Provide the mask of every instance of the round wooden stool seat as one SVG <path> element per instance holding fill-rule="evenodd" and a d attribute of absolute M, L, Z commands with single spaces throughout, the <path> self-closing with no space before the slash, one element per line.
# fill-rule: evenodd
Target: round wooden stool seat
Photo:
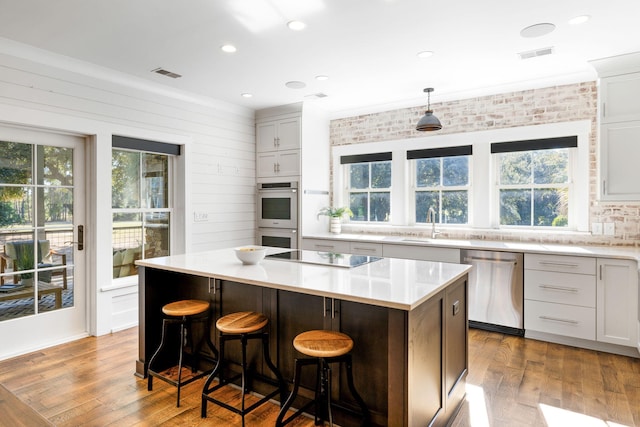
<path fill-rule="evenodd" d="M 162 310 L 165 315 L 178 317 L 196 315 L 208 311 L 210 306 L 209 302 L 201 300 L 181 300 L 167 304 L 162 307 Z"/>
<path fill-rule="evenodd" d="M 341 356 L 349 352 L 353 347 L 353 340 L 346 334 L 334 331 L 324 330 L 310 330 L 302 333 L 296 336 L 293 342 L 294 348 L 305 355 L 313 357 L 334 357 Z"/>
<path fill-rule="evenodd" d="M 251 312 L 235 312 L 222 317 L 216 322 L 216 328 L 221 332 L 233 334 L 240 334 L 256 332 L 264 328 L 268 323 L 268 318 L 261 313 Z"/>

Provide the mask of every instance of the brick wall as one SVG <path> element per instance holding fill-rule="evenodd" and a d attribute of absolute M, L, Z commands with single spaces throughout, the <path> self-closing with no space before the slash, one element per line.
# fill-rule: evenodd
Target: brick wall
<path fill-rule="evenodd" d="M 470 230 L 445 233 L 445 237 L 466 239 L 521 240 L 568 244 L 596 244 L 630 246 L 640 246 L 640 204 L 601 202 L 596 201 L 597 181 L 597 84 L 593 81 L 588 82 L 492 95 L 481 97 L 431 104 L 434 113 L 441 121 L 443 128 L 438 134 L 455 134 L 524 126 L 584 120 L 591 120 L 589 189 L 589 222 L 615 222 L 615 236 L 593 236 L 583 233 L 542 233 L 533 231 L 518 233 L 489 230 Z M 424 113 L 427 105 L 332 120 L 330 127 L 330 138 L 331 146 L 387 141 L 424 137 L 423 133 L 415 130 L 415 125 Z M 416 228 L 412 230 L 405 229 L 400 233 L 416 236 L 429 233 Z M 355 232 L 368 232 L 367 228 L 349 225 L 344 230 Z M 384 227 L 375 231 L 384 233 Z"/>

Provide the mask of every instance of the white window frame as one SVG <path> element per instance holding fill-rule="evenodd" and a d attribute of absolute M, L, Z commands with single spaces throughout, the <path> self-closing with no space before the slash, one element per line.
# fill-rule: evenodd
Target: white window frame
<path fill-rule="evenodd" d="M 371 213 L 370 207 L 371 201 L 371 195 L 377 193 L 390 193 L 390 204 L 389 221 L 357 220 L 353 218 L 349 218 L 348 220 L 354 223 L 363 224 L 388 224 L 391 222 L 393 194 L 392 190 L 393 184 L 393 158 L 391 161 L 391 182 L 390 187 L 378 188 L 367 187 L 366 189 L 351 189 L 350 184 L 350 166 L 366 164 L 371 168 L 371 165 L 375 163 L 380 163 L 383 161 L 377 161 L 353 163 L 342 165 L 344 175 L 343 180 L 345 183 L 345 196 L 344 203 L 340 204 L 340 206 L 350 206 L 350 193 L 358 193 L 367 194 L 367 199 L 369 207 L 368 211 L 370 217 Z"/>
<path fill-rule="evenodd" d="M 566 227 L 550 226 L 520 225 L 513 225 L 499 224 L 499 228 L 504 229 L 531 230 L 576 230 L 575 222 L 576 218 L 574 206 L 576 197 L 574 187 L 575 178 L 573 173 L 576 169 L 576 160 L 577 148 L 568 148 L 568 161 L 567 168 L 568 182 L 560 184 L 537 184 L 531 183 L 519 185 L 514 184 L 506 185 L 500 185 L 500 154 L 509 154 L 507 153 L 499 153 L 493 154 L 492 162 L 495 162 L 495 184 L 493 188 L 495 192 L 495 199 L 497 203 L 497 209 L 498 221 L 500 224 L 500 190 L 529 190 L 534 191 L 537 189 L 553 189 L 562 188 L 567 190 L 569 197 L 568 216 L 568 223 Z M 525 152 L 529 153 L 533 151 L 546 151 L 544 150 L 532 150 Z"/>
<path fill-rule="evenodd" d="M 496 166 L 492 159 L 490 148 L 491 143 L 514 141 L 526 139 L 540 139 L 576 135 L 578 139 L 578 146 L 573 157 L 573 195 L 570 201 L 570 223 L 574 225 L 570 231 L 563 227 L 551 227 L 558 232 L 589 232 L 589 158 L 591 134 L 593 127 L 591 120 L 582 120 L 571 122 L 566 122 L 445 135 L 436 134 L 418 138 L 336 146 L 331 148 L 333 168 L 333 205 L 348 205 L 348 194 L 345 175 L 341 168 L 340 157 L 344 155 L 353 155 L 389 151 L 393 153 L 391 194 L 391 222 L 383 225 L 394 225 L 394 230 L 401 231 L 404 226 L 408 232 L 423 224 L 416 224 L 412 208 L 411 171 L 406 156 L 406 151 L 416 149 L 472 145 L 473 149 L 469 196 L 469 223 L 465 225 L 440 224 L 438 228 L 481 230 L 501 229 L 507 231 L 523 231 L 522 226 L 516 229 L 500 227 L 499 220 L 499 204 L 496 191 Z M 382 223 L 351 223 L 365 229 L 373 229 Z M 533 227 L 526 230 L 538 230 L 542 227 Z"/>

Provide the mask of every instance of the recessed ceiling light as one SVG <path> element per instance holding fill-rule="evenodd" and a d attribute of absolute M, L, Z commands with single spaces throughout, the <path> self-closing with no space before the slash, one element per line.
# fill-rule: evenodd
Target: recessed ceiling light
<path fill-rule="evenodd" d="M 221 46 L 221 50 L 226 53 L 234 53 L 238 50 L 237 49 L 235 46 L 228 44 Z"/>
<path fill-rule="evenodd" d="M 294 31 L 299 31 L 303 30 L 306 26 L 306 24 L 300 21 L 294 20 L 287 22 L 287 24 L 288 28 Z"/>
<path fill-rule="evenodd" d="M 250 93 L 242 93 L 241 96 L 245 98 L 251 98 L 253 95 Z"/>
<path fill-rule="evenodd" d="M 325 81 L 329 79 L 329 77 L 325 75 L 317 75 L 315 78 L 316 80 L 321 81 Z"/>
<path fill-rule="evenodd" d="M 555 25 L 551 23 L 540 23 L 538 24 L 532 25 L 521 30 L 520 35 L 526 38 L 531 38 L 540 37 L 550 33 L 555 30 Z"/>
<path fill-rule="evenodd" d="M 306 85 L 304 82 L 298 81 L 290 81 L 286 83 L 285 82 L 285 86 L 292 89 L 301 89 L 306 87 Z"/>
<path fill-rule="evenodd" d="M 417 53 L 417 57 L 421 59 L 423 59 L 431 57 L 434 53 L 433 51 L 422 51 Z"/>
<path fill-rule="evenodd" d="M 586 22 L 591 19 L 590 15 L 580 15 L 582 16 L 577 16 L 569 20 L 568 23 L 571 25 L 578 25 Z"/>

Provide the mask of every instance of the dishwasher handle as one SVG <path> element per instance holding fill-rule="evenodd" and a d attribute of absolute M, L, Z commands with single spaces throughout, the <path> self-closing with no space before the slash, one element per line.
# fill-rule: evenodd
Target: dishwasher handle
<path fill-rule="evenodd" d="M 488 258 L 479 257 L 475 257 L 471 256 L 472 257 L 466 257 L 462 260 L 465 262 L 481 261 L 499 264 L 510 264 L 517 265 L 517 261 L 515 260 L 503 260 Z"/>

